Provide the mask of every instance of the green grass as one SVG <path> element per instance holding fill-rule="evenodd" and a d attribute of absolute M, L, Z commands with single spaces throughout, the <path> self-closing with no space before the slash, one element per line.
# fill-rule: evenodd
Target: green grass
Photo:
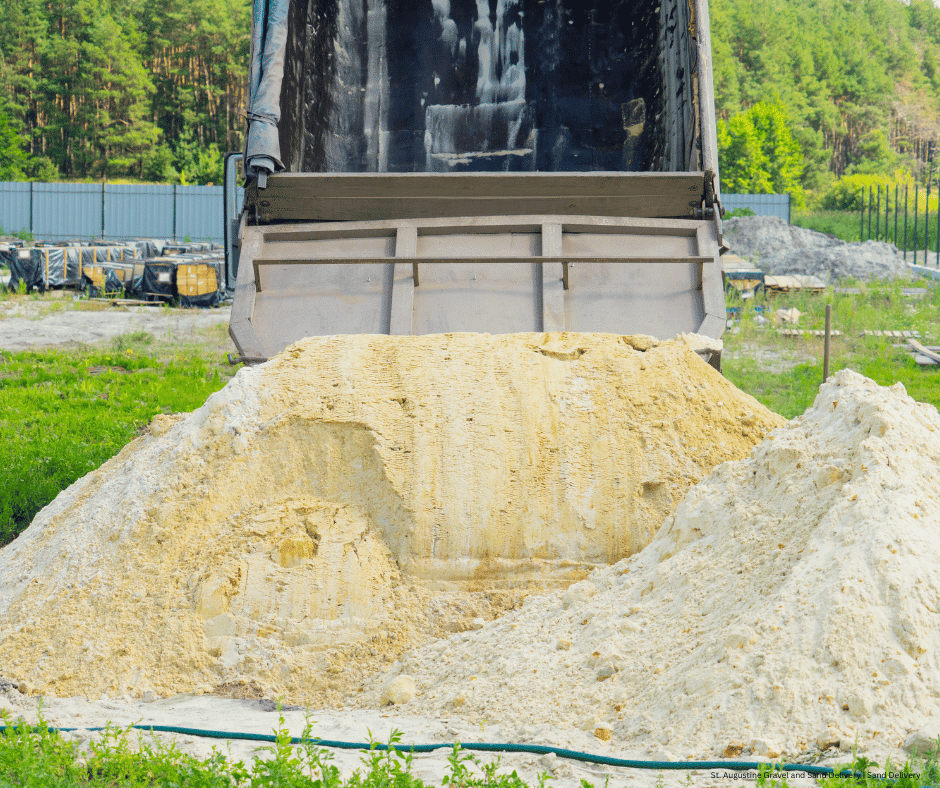
<path fill-rule="evenodd" d="M 835 235 L 846 242 L 856 242 L 860 240 L 860 217 L 858 211 L 816 210 L 806 210 L 792 209 L 791 214 L 791 224 L 820 232 Z"/>
<path fill-rule="evenodd" d="M 268 757 L 257 757 L 250 767 L 215 748 L 205 761 L 182 752 L 174 743 L 166 744 L 155 737 L 148 744 L 146 732 L 140 732 L 136 748 L 129 739 L 130 729 L 109 725 L 85 753 L 43 721 L 40 710 L 40 722 L 35 726 L 10 721 L 5 711 L 1 715 L 6 728 L 0 735 L 0 785 L 22 788 L 245 788 L 429 788 L 413 771 L 413 754 L 403 749 L 401 731 L 393 729 L 383 750 L 370 734 L 370 749 L 361 756 L 362 767 L 344 780 L 329 750 L 318 746 L 308 714 L 300 745 L 293 745 L 282 714 L 272 744 L 258 749 Z M 936 749 L 924 758 L 911 758 L 898 767 L 889 760 L 881 772 L 876 763 L 856 754 L 850 763 L 833 767 L 835 776 L 818 778 L 823 788 L 921 788 L 938 785 L 940 770 Z M 516 771 L 500 773 L 500 759 L 485 764 L 455 743 L 448 758 L 449 768 L 441 783 L 452 788 L 528 788 Z M 758 788 L 791 788 L 805 781 L 806 775 L 772 771 L 770 763 L 761 766 L 756 781 Z M 552 778 L 545 772 L 538 776 L 537 786 L 544 788 Z M 594 788 L 592 783 L 582 779 L 580 788 Z M 692 785 L 691 774 L 687 774 L 687 784 Z"/>
<path fill-rule="evenodd" d="M 9 542 L 27 526 L 37 512 L 73 482 L 101 465 L 141 432 L 155 414 L 188 411 L 201 407 L 208 395 L 222 387 L 234 371 L 225 362 L 223 354 L 209 358 L 201 345 L 167 350 L 153 344 L 152 336 L 143 331 L 118 337 L 109 347 L 0 354 L 0 444 L 3 448 L 4 468 L 0 478 L 0 546 Z"/>
<path fill-rule="evenodd" d="M 3 719 L 8 727 L 0 737 L 0 785 L 27 788 L 266 788 L 422 788 L 427 785 L 413 773 L 413 755 L 398 748 L 403 734 L 393 729 L 384 752 L 370 736 L 370 750 L 362 754 L 362 769 L 357 769 L 350 778 L 344 780 L 329 751 L 316 745 L 309 716 L 299 745 L 292 745 L 290 734 L 281 715 L 274 743 L 261 749 L 268 757 L 258 757 L 249 768 L 243 761 L 234 761 L 216 748 L 205 762 L 180 751 L 175 744 L 163 744 L 154 737 L 153 744 L 146 743 L 146 732 L 141 736 L 138 750 L 127 740 L 131 729 L 109 726 L 99 741 L 91 743 L 89 753 L 80 753 L 74 744 L 40 720 L 38 727 L 11 723 L 4 712 Z M 455 788 L 527 788 L 516 772 L 499 774 L 500 762 L 482 764 L 473 756 L 455 745 L 448 759 L 451 770 L 442 782 Z M 544 786 L 549 777 L 541 775 L 539 785 Z M 582 782 L 583 788 L 591 788 L 590 783 Z"/>
<path fill-rule="evenodd" d="M 866 286 L 859 295 L 837 294 L 830 288 L 826 293 L 782 295 L 768 299 L 762 295 L 744 302 L 730 294 L 727 304 L 741 308 L 740 332 L 725 334 L 726 359 L 723 363 L 723 372 L 736 386 L 752 395 L 772 410 L 788 418 L 799 415 L 813 402 L 823 375 L 823 339 L 814 337 L 786 338 L 776 334 L 772 326 L 759 326 L 755 323 L 756 307 L 762 307 L 768 315 L 777 309 L 795 307 L 804 313 L 797 327 L 804 329 L 824 329 L 825 304 L 832 303 L 832 329 L 843 332 L 843 336 L 832 338 L 830 374 L 848 367 L 886 386 L 901 382 L 913 398 L 940 407 L 940 367 L 919 367 L 905 350 L 893 347 L 904 340 L 859 336 L 863 330 L 915 330 L 920 332 L 922 344 L 936 344 L 940 326 L 940 283 L 923 280 L 914 283 L 902 281 Z M 777 370 L 755 359 L 755 348 L 769 353 L 780 360 Z M 901 289 L 912 285 L 928 289 L 928 295 L 919 301 L 903 295 Z M 731 354 L 743 356 L 732 359 Z"/>
<path fill-rule="evenodd" d="M 937 760 L 940 750 L 935 749 L 924 758 L 908 758 L 903 765 L 895 764 L 889 759 L 882 768 L 876 762 L 855 753 L 850 763 L 833 766 L 833 776 L 816 778 L 823 788 L 916 788 L 940 785 L 940 765 Z M 804 781 L 799 779 L 787 778 L 786 773 L 773 773 L 769 765 L 760 768 L 760 775 L 756 780 L 758 788 L 793 788 Z"/>
<path fill-rule="evenodd" d="M 847 242 L 857 242 L 868 238 L 894 243 L 900 249 L 904 249 L 904 218 L 903 209 L 897 217 L 897 233 L 895 237 L 895 214 L 893 209 L 885 217 L 882 205 L 881 218 L 872 213 L 870 233 L 868 227 L 868 215 L 866 211 L 864 230 L 861 225 L 861 216 L 859 211 L 824 210 L 804 210 L 794 209 L 791 213 L 791 224 L 798 226 L 834 235 Z M 914 231 L 913 195 L 907 218 L 907 250 L 912 251 L 916 248 L 921 254 L 922 258 L 925 242 L 932 259 L 937 247 L 937 216 L 936 212 L 930 214 L 926 222 L 923 210 L 919 213 L 916 237 Z"/>

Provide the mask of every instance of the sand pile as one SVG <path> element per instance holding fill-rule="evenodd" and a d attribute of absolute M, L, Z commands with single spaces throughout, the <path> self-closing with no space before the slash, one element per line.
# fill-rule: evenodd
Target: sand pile
<path fill-rule="evenodd" d="M 821 742 L 843 741 L 899 746 L 907 734 L 940 715 L 940 418 L 934 407 L 914 402 L 899 384 L 885 389 L 850 371 L 842 371 L 822 387 L 811 410 L 768 436 L 747 459 L 723 464 L 691 491 L 644 551 L 555 594 L 528 597 L 523 606 L 477 632 L 454 637 L 405 656 L 385 678 L 404 672 L 414 678 L 418 694 L 402 711 L 519 723 L 522 738 L 532 724 L 578 726 L 678 756 L 798 753 Z M 378 686 L 361 697 L 364 704 L 376 703 Z"/>
<path fill-rule="evenodd" d="M 743 457 L 771 429 L 784 423 L 701 361 L 686 343 L 601 335 L 457 335 L 409 338 L 354 336 L 305 339 L 265 365 L 245 370 L 192 415 L 156 418 L 149 433 L 61 494 L 15 542 L 0 552 L 0 662 L 3 674 L 56 694 L 165 694 L 194 690 L 284 694 L 296 702 L 335 703 L 404 651 L 438 636 L 479 626 L 516 604 L 529 589 L 571 582 L 643 548 L 689 487 L 724 460 Z"/>

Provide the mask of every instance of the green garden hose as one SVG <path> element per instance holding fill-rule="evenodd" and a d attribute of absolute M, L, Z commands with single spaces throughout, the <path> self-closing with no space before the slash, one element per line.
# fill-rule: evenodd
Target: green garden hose
<path fill-rule="evenodd" d="M 553 754 L 559 757 L 584 762 L 617 767 L 652 770 L 724 770 L 741 771 L 802 772 L 816 776 L 834 776 L 834 768 L 804 764 L 782 764 L 767 762 L 739 761 L 686 761 L 628 760 L 545 745 L 502 743 L 458 743 L 462 750 L 493 752 L 524 753 L 541 755 Z M 395 745 L 376 743 L 353 742 L 292 737 L 291 744 L 313 743 L 318 747 L 354 750 L 367 750 L 385 751 L 392 749 L 402 752 L 426 753 L 442 749 L 453 749 L 454 743 Z M 276 742 L 276 735 L 186 728 L 175 726 L 147 725 L 138 724 L 129 727 L 139 730 L 227 740 L 242 740 L 266 742 Z M 69 732 L 77 730 L 102 731 L 105 727 L 77 728 L 54 728 L 47 725 L 48 731 Z M 864 776 L 850 770 L 844 770 L 839 773 L 839 777 Z M 0 734 L 6 730 L 6 726 L 0 726 Z"/>

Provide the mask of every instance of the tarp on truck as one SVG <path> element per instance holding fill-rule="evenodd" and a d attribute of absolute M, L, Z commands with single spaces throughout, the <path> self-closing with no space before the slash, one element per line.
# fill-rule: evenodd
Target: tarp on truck
<path fill-rule="evenodd" d="M 254 177 L 261 171 L 271 173 L 284 169 L 281 159 L 278 131 L 278 124 L 281 118 L 280 97 L 286 49 L 290 0 L 254 0 L 251 46 L 251 61 L 249 79 L 248 129 L 246 134 L 244 162 L 247 177 Z"/>

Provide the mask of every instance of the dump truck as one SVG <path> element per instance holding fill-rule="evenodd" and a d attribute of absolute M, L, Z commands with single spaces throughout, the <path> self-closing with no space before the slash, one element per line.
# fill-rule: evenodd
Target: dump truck
<path fill-rule="evenodd" d="M 501 333 L 567 331 L 674 336 L 683 331 L 720 339 L 726 323 L 720 259 L 723 250 L 707 0 L 421 0 L 254 0 L 245 156 L 245 196 L 232 233 L 234 296 L 229 330 L 243 362 L 261 362 L 306 336 L 360 333 L 403 335 L 455 332 Z"/>

